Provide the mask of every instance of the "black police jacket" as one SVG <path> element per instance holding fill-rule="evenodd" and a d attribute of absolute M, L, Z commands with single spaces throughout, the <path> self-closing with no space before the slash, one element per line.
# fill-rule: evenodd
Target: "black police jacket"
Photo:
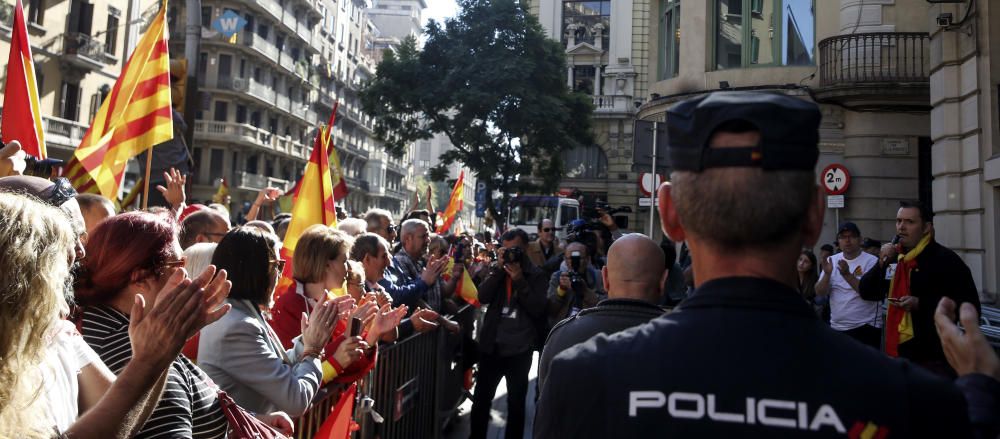
<path fill-rule="evenodd" d="M 555 356 L 563 351 L 600 333 L 611 334 L 642 324 L 662 315 L 666 312 L 663 308 L 648 302 L 633 299 L 615 298 L 610 298 L 601 301 L 594 307 L 582 310 L 572 317 L 564 319 L 556 324 L 550 332 L 544 346 L 539 362 L 539 369 L 538 378 L 540 387 L 547 376 L 548 367 Z"/>
<path fill-rule="evenodd" d="M 911 272 L 909 293 L 919 299 L 918 309 L 912 313 L 914 332 L 914 339 L 898 345 L 900 356 L 916 361 L 936 361 L 944 362 L 945 358 L 934 322 L 933 316 L 938 303 L 942 297 L 950 297 L 959 305 L 964 302 L 972 303 L 980 311 L 980 302 L 977 289 L 969 268 L 957 254 L 933 240 L 916 258 L 917 266 Z M 887 269 L 877 264 L 859 280 L 859 295 L 866 300 L 884 300 L 889 292 L 890 280 L 885 279 Z"/>
<path fill-rule="evenodd" d="M 631 329 L 608 336 L 598 335 L 554 357 L 543 387 L 534 424 L 534 438 L 655 438 L 904 437 L 967 438 L 971 436 L 965 400 L 955 385 L 905 361 L 891 358 L 825 326 L 793 288 L 765 278 L 728 278 L 707 282 L 670 314 Z"/>

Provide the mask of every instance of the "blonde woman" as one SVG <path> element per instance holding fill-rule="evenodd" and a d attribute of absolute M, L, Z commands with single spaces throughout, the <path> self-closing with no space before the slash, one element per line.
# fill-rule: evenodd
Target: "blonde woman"
<path fill-rule="evenodd" d="M 144 423 L 162 386 L 161 377 L 187 337 L 201 327 L 205 309 L 215 303 L 204 303 L 205 293 L 198 290 L 206 285 L 205 278 L 194 281 L 183 279 L 183 271 L 175 271 L 154 304 L 139 296 L 131 309 L 136 318 L 129 332 L 133 333 L 135 358 L 116 378 L 86 344 L 73 326 L 62 319 L 68 311 L 64 296 L 70 277 L 70 268 L 75 261 L 75 236 L 66 213 L 32 196 L 0 192 L 0 262 L 0 286 L 0 299 L 5 305 L 0 308 L 0 395 L 0 437 L 45 438 L 60 436 L 79 438 L 107 438 L 133 435 Z M 216 291 L 218 285 L 212 285 L 206 291 Z"/>

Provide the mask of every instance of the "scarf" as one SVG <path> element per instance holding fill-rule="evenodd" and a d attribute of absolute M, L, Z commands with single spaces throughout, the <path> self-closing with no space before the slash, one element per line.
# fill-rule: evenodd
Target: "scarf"
<path fill-rule="evenodd" d="M 917 267 L 916 259 L 933 239 L 933 231 L 924 236 L 915 248 L 904 254 L 899 254 L 895 273 L 890 283 L 889 298 L 899 299 L 910 295 L 911 272 Z M 892 357 L 898 357 L 898 345 L 914 338 L 914 333 L 911 313 L 897 306 L 889 306 L 885 328 L 885 352 Z"/>

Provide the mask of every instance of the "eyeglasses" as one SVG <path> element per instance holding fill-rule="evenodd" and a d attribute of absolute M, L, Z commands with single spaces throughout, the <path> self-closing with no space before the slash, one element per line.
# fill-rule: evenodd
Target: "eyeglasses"
<path fill-rule="evenodd" d="M 187 260 L 186 256 L 184 256 L 177 260 L 169 261 L 168 261 L 164 263 L 164 267 L 175 268 L 182 268 L 186 266 L 186 260 Z"/>
<path fill-rule="evenodd" d="M 279 260 L 270 260 L 269 262 L 273 270 L 274 269 L 275 269 L 279 272 L 283 272 L 286 264 L 286 260 L 282 259 L 277 259 Z"/>
<path fill-rule="evenodd" d="M 550 227 L 551 228 L 543 228 L 542 231 L 545 232 L 551 232 L 555 229 Z"/>
<path fill-rule="evenodd" d="M 386 229 L 388 233 L 398 233 L 399 229 L 399 226 L 394 224 L 389 224 Z"/>
<path fill-rule="evenodd" d="M 46 201 L 53 206 L 58 207 L 67 201 L 76 197 L 77 193 L 68 179 L 64 177 L 59 177 L 53 181 L 54 185 L 51 187 L 51 191 L 45 198 Z"/>

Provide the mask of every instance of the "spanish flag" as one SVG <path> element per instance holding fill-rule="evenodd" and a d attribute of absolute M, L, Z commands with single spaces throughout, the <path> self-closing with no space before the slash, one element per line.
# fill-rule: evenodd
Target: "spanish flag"
<path fill-rule="evenodd" d="M 911 313 L 897 306 L 889 305 L 884 329 L 884 351 L 891 357 L 899 357 L 899 345 L 908 341 L 914 337 L 914 330 Z M 910 294 L 911 272 L 917 268 L 916 259 L 933 239 L 933 233 L 928 233 L 918 243 L 916 247 L 904 254 L 901 247 L 897 247 L 900 252 L 895 272 L 890 284 L 889 298 L 900 299 Z"/>
<path fill-rule="evenodd" d="M 79 192 L 98 193 L 111 200 L 117 199 L 117 195 L 128 160 L 156 145 L 172 139 L 173 135 L 167 31 L 165 26 L 166 0 L 140 40 L 122 71 L 109 96 L 105 99 L 78 148 L 69 162 L 65 173 Z"/>
<path fill-rule="evenodd" d="M 436 233 L 443 234 L 449 229 L 463 207 L 464 169 L 456 181 L 451 194 L 449 203 L 443 215 L 443 224 L 437 228 Z"/>
<path fill-rule="evenodd" d="M 342 200 L 347 196 L 349 189 L 343 174 L 343 169 L 340 162 L 338 154 L 333 144 L 329 140 L 332 140 L 332 136 L 329 137 L 327 145 L 330 155 L 330 163 L 332 167 L 331 171 L 333 180 L 333 193 L 336 199 Z"/>
<path fill-rule="evenodd" d="M 48 158 L 39 108 L 39 99 L 31 49 L 29 42 L 22 4 L 21 0 L 16 0 L 7 68 L 2 119 L 0 126 L 3 142 L 8 143 L 14 140 L 19 141 L 25 153 L 40 159 Z"/>
<path fill-rule="evenodd" d="M 324 224 L 334 228 L 337 224 L 335 203 L 331 173 L 326 146 L 329 139 L 329 131 L 335 122 L 336 112 L 335 108 L 328 125 L 317 134 L 310 159 L 306 166 L 304 174 L 297 184 L 298 188 L 294 195 L 291 211 L 292 217 L 286 233 L 280 255 L 287 262 L 275 291 L 284 292 L 294 283 L 292 265 L 294 251 L 300 235 L 309 227 L 316 224 Z"/>
<path fill-rule="evenodd" d="M 463 269 L 462 276 L 456 288 L 461 298 L 473 306 L 479 307 L 480 303 L 478 299 L 478 291 L 467 269 Z"/>

